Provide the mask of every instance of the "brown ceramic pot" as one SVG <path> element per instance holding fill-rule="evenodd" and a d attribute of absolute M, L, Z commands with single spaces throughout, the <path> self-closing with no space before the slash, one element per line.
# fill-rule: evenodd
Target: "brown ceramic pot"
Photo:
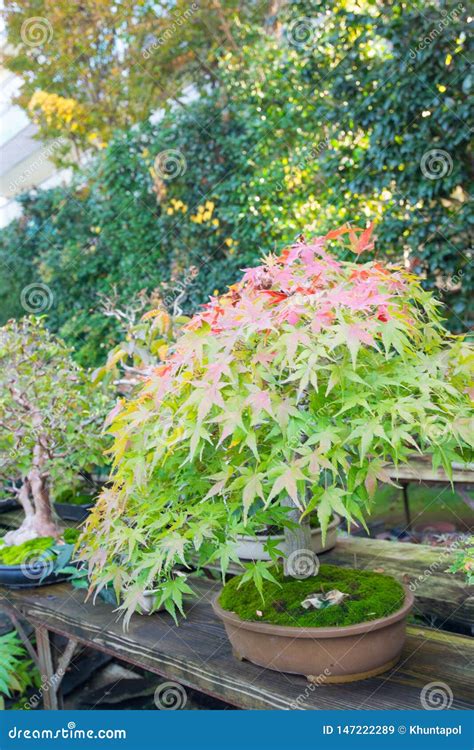
<path fill-rule="evenodd" d="M 407 588 L 405 601 L 400 610 L 386 617 L 345 627 L 308 628 L 276 625 L 262 622 L 244 621 L 234 613 L 223 609 L 218 602 L 219 594 L 213 601 L 214 612 L 223 622 L 236 657 L 276 671 L 305 675 L 311 681 L 319 684 L 349 682 L 374 676 L 391 668 L 399 659 L 405 640 L 406 620 L 414 602 L 413 594 Z"/>

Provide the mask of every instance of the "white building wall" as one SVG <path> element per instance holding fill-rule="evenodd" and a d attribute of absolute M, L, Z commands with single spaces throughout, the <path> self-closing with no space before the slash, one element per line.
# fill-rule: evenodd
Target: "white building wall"
<path fill-rule="evenodd" d="M 15 198 L 21 193 L 35 187 L 47 188 L 70 180 L 71 170 L 58 170 L 49 157 L 53 148 L 36 139 L 37 128 L 20 107 L 12 103 L 22 84 L 21 80 L 7 69 L 0 67 L 0 227 L 4 226 L 21 213 L 20 207 Z"/>

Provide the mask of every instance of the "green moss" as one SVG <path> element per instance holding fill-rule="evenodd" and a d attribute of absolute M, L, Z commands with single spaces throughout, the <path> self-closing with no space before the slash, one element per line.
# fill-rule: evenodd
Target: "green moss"
<path fill-rule="evenodd" d="M 38 559 L 45 561 L 52 559 L 55 554 L 52 549 L 57 541 L 52 537 L 44 537 L 28 541 L 19 545 L 5 546 L 2 538 L 0 541 L 0 565 L 19 565 L 26 561 L 31 563 Z M 81 532 L 75 528 L 65 528 L 63 535 L 63 541 L 67 544 L 76 544 Z"/>
<path fill-rule="evenodd" d="M 64 542 L 68 544 L 73 544 L 75 545 L 79 538 L 80 534 L 80 530 L 76 528 L 65 528 L 63 535 Z"/>
<path fill-rule="evenodd" d="M 44 560 L 50 559 L 53 553 L 49 554 L 48 550 L 54 545 L 55 541 L 53 537 L 44 537 L 25 542 L 19 545 L 8 546 L 0 546 L 0 564 L 5 565 L 19 565 L 26 561 L 31 563 L 35 560 L 40 558 Z M 3 545 L 3 540 L 0 543 Z"/>
<path fill-rule="evenodd" d="M 283 568 L 278 568 L 274 576 L 280 585 L 264 580 L 263 591 L 264 603 L 252 582 L 245 583 L 238 588 L 242 576 L 231 579 L 224 587 L 219 600 L 221 606 L 225 609 L 236 613 L 244 620 L 257 621 L 289 626 L 314 627 L 346 626 L 372 620 L 392 614 L 402 607 L 405 596 L 404 588 L 392 577 L 374 572 L 349 569 L 328 565 L 321 565 L 318 575 L 302 580 L 284 577 Z M 349 595 L 342 603 L 319 610 L 314 609 L 306 610 L 301 606 L 301 602 L 310 595 L 315 593 L 328 592 L 333 588 Z"/>

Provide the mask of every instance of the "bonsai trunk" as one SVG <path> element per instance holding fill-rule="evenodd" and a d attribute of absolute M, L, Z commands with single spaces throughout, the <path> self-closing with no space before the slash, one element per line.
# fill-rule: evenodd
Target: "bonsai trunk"
<path fill-rule="evenodd" d="M 18 495 L 18 499 L 23 508 L 25 515 L 25 519 L 17 530 L 8 532 L 4 537 L 4 541 L 7 546 L 18 545 L 36 538 L 48 536 L 56 537 L 60 535 L 60 531 L 54 519 L 50 500 L 48 476 L 44 470 L 47 457 L 44 447 L 40 441 L 35 445 L 33 457 L 33 465 L 23 483 Z"/>
<path fill-rule="evenodd" d="M 284 551 L 286 555 L 284 559 L 284 570 L 285 576 L 294 576 L 295 557 L 300 553 L 302 557 L 307 559 L 311 550 L 311 532 L 309 519 L 308 515 L 301 521 L 301 512 L 290 497 L 286 497 L 282 502 L 282 505 L 293 508 L 288 514 L 289 519 L 297 523 L 297 527 L 293 529 L 287 528 L 284 529 Z"/>

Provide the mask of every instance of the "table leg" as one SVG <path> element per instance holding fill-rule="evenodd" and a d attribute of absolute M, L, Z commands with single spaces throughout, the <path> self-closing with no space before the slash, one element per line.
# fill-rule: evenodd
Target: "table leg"
<path fill-rule="evenodd" d="M 409 504 L 408 489 L 408 483 L 403 483 L 402 487 L 403 495 L 404 509 L 405 513 L 406 527 L 408 531 L 411 531 L 412 526 L 410 510 Z"/>
<path fill-rule="evenodd" d="M 63 694 L 61 686 L 62 676 L 63 674 L 60 667 L 61 659 L 58 655 L 59 651 L 57 647 L 57 635 L 53 633 L 50 635 L 52 646 L 52 657 L 54 670 L 54 674 L 53 678 L 58 710 L 64 710 Z"/>
<path fill-rule="evenodd" d="M 43 705 L 45 710 L 58 710 L 59 707 L 57 693 L 57 689 L 54 678 L 54 665 L 51 647 L 51 640 L 49 631 L 43 626 L 35 626 L 35 632 L 39 667 L 42 680 L 42 691 Z"/>

